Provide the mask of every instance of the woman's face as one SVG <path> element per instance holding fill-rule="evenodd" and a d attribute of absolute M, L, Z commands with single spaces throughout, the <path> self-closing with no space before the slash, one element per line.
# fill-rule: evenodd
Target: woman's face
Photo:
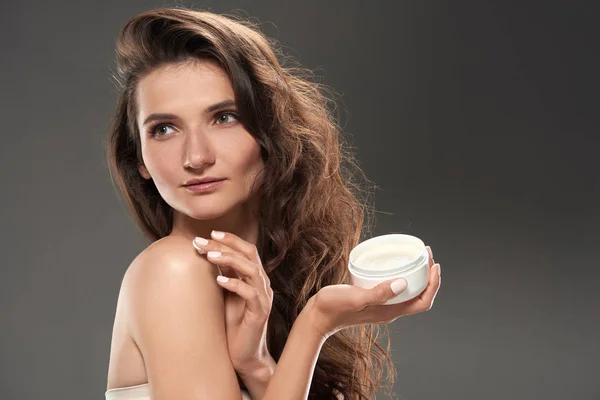
<path fill-rule="evenodd" d="M 264 166 L 260 153 L 260 146 L 238 120 L 233 90 L 228 77 L 222 69 L 213 62 L 202 60 L 192 62 L 163 66 L 153 71 L 140 80 L 137 89 L 138 116 L 137 121 L 141 139 L 143 163 L 138 170 L 146 180 L 152 178 L 162 198 L 175 210 L 198 220 L 217 218 L 247 202 L 252 196 L 251 187 L 257 174 Z M 224 180 L 218 187 L 206 192 L 196 192 L 183 185 L 191 179 L 210 177 Z"/>

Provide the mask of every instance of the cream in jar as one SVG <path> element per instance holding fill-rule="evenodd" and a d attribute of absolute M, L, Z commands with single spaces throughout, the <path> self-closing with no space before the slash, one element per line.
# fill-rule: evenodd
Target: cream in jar
<path fill-rule="evenodd" d="M 350 252 L 348 267 L 352 277 L 352 284 L 369 289 L 384 281 L 393 279 L 404 278 L 407 282 L 407 288 L 397 296 L 389 300 L 384 304 L 395 304 L 409 300 L 421 294 L 429 282 L 429 255 L 423 241 L 414 236 L 403 234 L 389 234 L 371 238 L 360 243 Z"/>

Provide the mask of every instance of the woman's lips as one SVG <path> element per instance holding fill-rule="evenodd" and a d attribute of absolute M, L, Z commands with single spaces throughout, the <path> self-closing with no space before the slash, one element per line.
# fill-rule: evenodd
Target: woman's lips
<path fill-rule="evenodd" d="M 225 179 L 221 179 L 223 180 L 218 180 L 214 181 L 206 182 L 190 185 L 185 186 L 187 190 L 188 190 L 195 193 L 201 193 L 210 192 L 215 190 L 222 185 L 225 181 Z"/>

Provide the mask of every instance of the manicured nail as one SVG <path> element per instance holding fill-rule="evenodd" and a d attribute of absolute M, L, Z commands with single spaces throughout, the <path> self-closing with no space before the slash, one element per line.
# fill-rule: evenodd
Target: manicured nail
<path fill-rule="evenodd" d="M 223 283 L 228 282 L 229 278 L 225 276 L 220 275 L 218 276 L 217 277 L 217 281 L 221 282 Z"/>
<path fill-rule="evenodd" d="M 216 231 L 214 229 L 211 233 L 211 236 L 215 239 L 223 239 L 225 235 L 225 233 L 220 231 Z"/>
<path fill-rule="evenodd" d="M 391 288 L 394 294 L 398 294 L 403 291 L 406 287 L 407 286 L 407 282 L 405 279 L 401 278 L 396 280 L 391 283 Z"/>
<path fill-rule="evenodd" d="M 209 251 L 207 254 L 208 257 L 213 258 L 217 258 L 221 256 L 221 252 L 217 251 Z"/>
<path fill-rule="evenodd" d="M 200 247 L 199 246 L 196 242 L 196 240 L 192 240 L 194 241 L 192 242 L 193 246 L 198 252 L 198 253 L 203 254 L 205 254 L 205 250 L 204 250 Z"/>
<path fill-rule="evenodd" d="M 207 245 L 209 241 L 201 237 L 196 237 L 194 240 L 197 244 L 202 245 Z"/>

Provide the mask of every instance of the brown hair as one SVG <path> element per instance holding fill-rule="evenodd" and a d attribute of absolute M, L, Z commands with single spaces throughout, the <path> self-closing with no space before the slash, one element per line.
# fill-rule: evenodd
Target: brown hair
<path fill-rule="evenodd" d="M 324 286 L 351 282 L 347 266 L 349 252 L 361 239 L 361 232 L 366 234 L 372 216 L 365 190 L 360 187 L 356 178 L 364 178 L 341 136 L 341 129 L 332 114 L 330 90 L 314 81 L 309 71 L 299 67 L 282 67 L 276 57 L 284 58 L 275 42 L 266 38 L 254 24 L 237 17 L 179 8 L 155 9 L 138 15 L 126 23 L 118 37 L 116 45 L 117 82 L 119 86 L 118 104 L 107 146 L 107 157 L 119 187 L 139 226 L 152 241 L 170 234 L 172 227 L 172 208 L 161 198 L 152 180 L 144 180 L 137 169 L 142 162 L 140 140 L 136 120 L 135 90 L 140 79 L 158 66 L 202 59 L 214 60 L 223 68 L 231 80 L 241 121 L 260 146 L 265 166 L 258 181 L 262 182 L 257 190 L 260 197 L 258 249 L 275 295 L 268 325 L 268 348 L 275 361 L 279 359 L 294 321 L 310 297 Z M 390 390 L 396 371 L 389 355 L 389 331 L 385 325 L 360 325 L 341 330 L 328 338 L 319 355 L 310 389 L 309 399 L 335 399 L 338 392 L 346 399 L 370 399 L 382 381 L 383 369 L 387 366 Z M 386 351 L 377 342 L 382 327 L 388 334 Z"/>

